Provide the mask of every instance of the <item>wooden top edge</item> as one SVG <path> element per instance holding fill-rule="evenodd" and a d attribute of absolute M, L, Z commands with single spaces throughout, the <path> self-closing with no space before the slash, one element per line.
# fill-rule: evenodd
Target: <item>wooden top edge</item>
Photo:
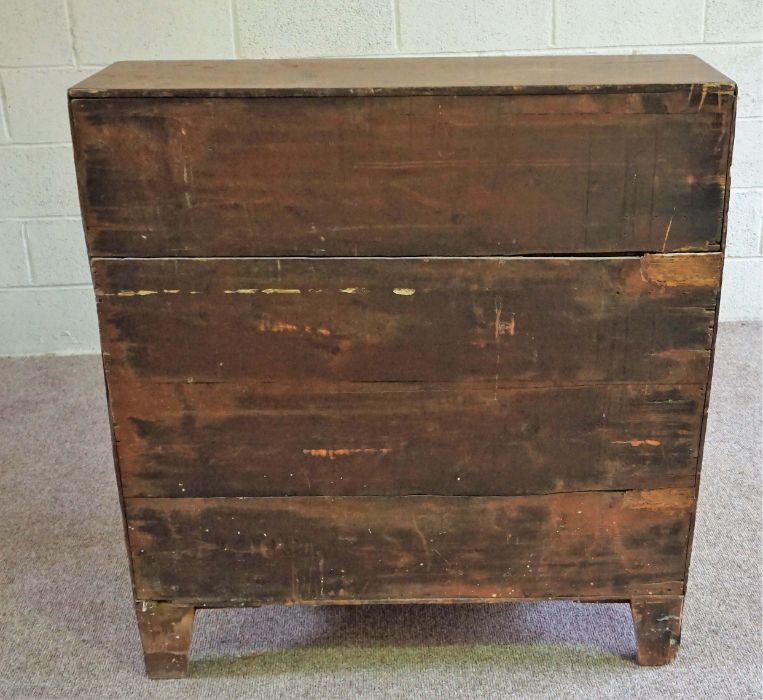
<path fill-rule="evenodd" d="M 695 56 L 672 54 L 668 55 L 526 56 L 395 57 L 391 58 L 190 61 L 118 61 L 69 89 L 69 98 L 107 97 L 247 97 L 408 95 L 431 94 L 559 94 L 567 93 L 668 91 L 685 86 L 704 85 L 726 92 L 735 90 L 734 82 Z"/>

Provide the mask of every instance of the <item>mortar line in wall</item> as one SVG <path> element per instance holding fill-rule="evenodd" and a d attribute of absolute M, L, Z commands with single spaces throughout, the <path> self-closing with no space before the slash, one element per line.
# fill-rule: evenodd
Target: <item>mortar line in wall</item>
<path fill-rule="evenodd" d="M 27 223 L 22 221 L 21 228 L 22 245 L 24 253 L 26 266 L 27 278 L 30 285 L 34 285 L 34 279 L 33 268 L 27 232 Z"/>
<path fill-rule="evenodd" d="M 551 29 L 550 46 L 556 48 L 557 32 L 557 0 L 552 0 L 551 7 Z"/>
<path fill-rule="evenodd" d="M 559 46 L 549 47 L 556 50 L 575 51 L 597 50 L 608 49 L 637 50 L 685 47 L 685 48 L 696 47 L 729 46 L 746 46 L 761 45 L 761 40 L 745 41 L 740 41 L 718 41 L 704 42 L 700 41 L 671 43 L 667 42 L 662 42 L 654 44 L 604 44 L 583 46 L 579 45 L 569 46 Z M 528 49 L 523 51 L 529 54 L 538 54 L 548 49 Z"/>
<path fill-rule="evenodd" d="M 10 132 L 10 123 L 7 99 L 5 93 L 4 84 L 0 76 L 0 122 L 2 122 L 2 128 L 0 130 L 8 140 L 12 139 Z"/>
<path fill-rule="evenodd" d="M 101 70 L 109 64 L 80 64 L 76 67 L 71 64 L 41 65 L 26 64 L 20 66 L 0 65 L 0 71 L 47 71 L 60 72 L 76 70 L 78 71 L 91 70 Z"/>
<path fill-rule="evenodd" d="M 60 221 L 81 222 L 81 216 L 70 214 L 61 214 L 61 215 L 19 216 L 4 216 L 0 215 L 0 222 L 27 222 L 36 221 L 49 222 Z"/>
<path fill-rule="evenodd" d="M 707 0 L 702 0 L 701 11 L 701 24 L 700 39 L 703 43 L 705 40 L 706 31 L 707 13 Z"/>
<path fill-rule="evenodd" d="M 695 47 L 703 48 L 717 46 L 758 46 L 763 43 L 759 40 L 751 41 L 725 41 L 670 43 L 627 45 L 564 46 L 556 46 L 543 49 L 529 49 L 502 51 L 465 51 L 413 52 L 403 53 L 404 56 L 431 55 L 458 56 L 514 56 L 523 55 L 536 56 L 541 55 L 550 48 L 557 51 L 581 51 L 611 49 L 617 49 L 623 51 L 640 51 L 651 49 L 683 47 L 689 49 Z M 20 70 L 73 69 L 73 64 L 31 64 L 17 65 L 0 63 L 0 70 Z M 352 58 L 393 57 L 398 54 L 380 53 L 378 54 L 349 54 L 343 58 Z M 86 70 L 100 70 L 110 64 L 80 64 L 77 69 Z M 320 55 L 312 58 L 321 58 Z M 300 57 L 306 59 L 311 57 Z"/>
<path fill-rule="evenodd" d="M 0 64 L 0 70 L 72 70 L 74 67 L 73 62 L 68 64 L 34 64 L 32 63 L 20 65 L 4 64 Z"/>
<path fill-rule="evenodd" d="M 401 51 L 402 41 L 400 15 L 400 0 L 392 0 L 392 5 L 394 25 L 394 38 L 396 51 L 399 53 Z"/>
<path fill-rule="evenodd" d="M 0 294 L 8 292 L 33 291 L 43 291 L 66 290 L 72 289 L 87 290 L 92 290 L 93 288 L 91 284 L 81 283 L 73 283 L 71 284 L 41 285 L 32 285 L 34 284 L 19 286 L 0 287 Z"/>
<path fill-rule="evenodd" d="M 410 51 L 403 51 L 396 53 L 385 52 L 370 54 L 345 54 L 341 58 L 352 59 L 436 57 L 539 57 L 545 56 L 556 57 L 587 55 L 602 55 L 586 53 L 590 51 L 607 51 L 611 49 L 617 55 L 627 56 L 632 55 L 638 56 L 647 54 L 653 50 L 661 55 L 663 49 L 682 48 L 688 50 L 708 48 L 727 45 L 755 47 L 760 46 L 762 42 L 724 42 L 681 44 L 627 45 L 595 46 L 587 47 L 551 47 L 535 50 L 529 49 L 502 51 L 491 50 L 487 51 L 424 51 L 420 52 Z M 305 60 L 326 58 L 318 55 L 301 56 L 299 60 Z"/>
<path fill-rule="evenodd" d="M 241 51 L 239 33 L 237 0 L 230 0 L 229 9 L 231 18 L 230 22 L 232 35 L 234 57 L 237 58 L 241 57 Z"/>
<path fill-rule="evenodd" d="M 73 63 L 75 69 L 79 69 L 79 63 L 74 35 L 73 18 L 73 13 L 71 4 L 71 0 L 65 0 L 63 2 L 66 21 L 67 22 L 68 34 Z"/>
<path fill-rule="evenodd" d="M 0 149 L 11 149 L 15 148 L 22 149 L 33 149 L 47 147 L 59 147 L 63 146 L 70 147 L 72 142 L 67 141 L 65 142 L 42 142 L 38 143 L 32 142 L 12 142 L 0 144 Z"/>

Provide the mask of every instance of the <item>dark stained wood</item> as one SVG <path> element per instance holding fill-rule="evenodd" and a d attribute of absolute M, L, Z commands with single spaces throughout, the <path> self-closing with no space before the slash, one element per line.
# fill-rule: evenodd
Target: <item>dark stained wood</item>
<path fill-rule="evenodd" d="M 673 661 L 680 645 L 683 602 L 684 596 L 642 596 L 631 599 L 631 606 L 636 636 L 638 663 L 643 666 L 661 666 Z"/>
<path fill-rule="evenodd" d="M 664 489 L 652 491 L 600 492 L 489 498 L 447 497 L 298 497 L 250 499 L 125 499 L 137 597 L 197 605 L 404 600 L 594 596 L 629 599 L 637 595 L 680 594 L 693 491 L 689 489 Z"/>
<path fill-rule="evenodd" d="M 695 483 L 695 509 L 692 515 L 688 545 L 687 544 L 686 573 L 687 578 L 693 549 L 693 541 L 696 518 L 696 505 L 699 491 L 703 461 L 703 453 L 708 422 L 708 416 L 712 383 L 720 306 L 717 303 L 714 330 L 712 335 L 710 364 L 708 370 L 704 409 L 701 429 L 697 463 L 697 473 Z M 728 219 L 728 212 L 730 189 L 727 189 L 724 206 L 722 247 L 725 247 Z M 729 180 L 731 171 L 731 156 L 735 135 L 733 126 L 729 148 L 730 158 L 727 163 L 727 181 Z M 736 113 L 737 105 L 735 100 L 733 107 L 732 124 L 736 124 Z M 723 260 L 720 271 L 723 272 Z"/>
<path fill-rule="evenodd" d="M 185 677 L 187 673 L 195 609 L 191 606 L 178 605 L 165 602 L 147 601 L 143 600 L 137 602 L 135 606 L 143 649 L 147 676 L 153 679 L 168 679 Z"/>
<path fill-rule="evenodd" d="M 734 83 L 693 56 L 599 57 L 200 62 L 131 62 L 116 64 L 70 89 L 70 109 L 78 182 L 96 291 L 120 490 L 147 669 L 151 677 L 179 677 L 187 671 L 194 608 L 275 603 L 489 602 L 549 598 L 631 602 L 641 665 L 667 664 L 678 647 L 717 317 L 736 94 Z"/>
<path fill-rule="evenodd" d="M 511 495 L 581 490 L 602 490 L 694 486 L 704 389 L 702 385 L 615 384 L 567 387 L 483 388 L 468 385 L 389 383 L 178 383 L 170 384 L 143 383 L 118 384 L 110 395 L 121 468 L 122 487 L 126 496 L 192 497 L 235 496 L 436 494 L 445 495 Z"/>
<path fill-rule="evenodd" d="M 530 57 L 429 57 L 207 61 L 128 61 L 115 63 L 71 88 L 70 97 L 125 97 L 144 96 L 177 97 L 243 96 L 250 97 L 283 96 L 354 96 L 450 94 L 581 92 L 621 91 L 625 92 L 658 91 L 692 86 L 703 87 L 712 96 L 719 91 L 729 91 L 735 87 L 733 81 L 695 56 L 673 55 Z"/>
<path fill-rule="evenodd" d="M 710 251 L 720 248 L 734 93 L 728 91 L 708 96 L 707 89 L 691 86 L 682 91 L 658 93 L 430 97 L 214 99 L 75 99 L 70 103 L 79 184 L 91 256 L 239 256 L 488 255 Z"/>
<path fill-rule="evenodd" d="M 109 383 L 115 393 L 119 384 L 136 381 L 179 382 L 297 382 L 304 388 L 309 381 L 354 382 L 471 382 L 485 387 L 574 385 L 600 383 L 705 383 L 719 280 L 720 254 L 593 259 L 357 259 L 125 260 L 93 260 L 93 266 Z"/>

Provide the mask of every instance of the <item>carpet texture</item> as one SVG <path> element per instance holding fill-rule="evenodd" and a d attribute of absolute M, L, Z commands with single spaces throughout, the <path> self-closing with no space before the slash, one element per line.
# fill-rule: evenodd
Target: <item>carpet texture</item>
<path fill-rule="evenodd" d="M 100 363 L 94 356 L 0 360 L 0 697 L 153 698 L 177 697 L 354 698 L 548 697 L 553 698 L 763 698 L 761 616 L 761 325 L 722 324 L 719 337 L 696 532 L 681 649 L 674 665 L 653 670 L 634 665 L 635 643 L 627 605 L 588 605 L 564 602 L 505 605 L 328 607 L 201 611 L 197 614 L 189 680 L 152 682 L 144 678 L 113 472 Z"/>

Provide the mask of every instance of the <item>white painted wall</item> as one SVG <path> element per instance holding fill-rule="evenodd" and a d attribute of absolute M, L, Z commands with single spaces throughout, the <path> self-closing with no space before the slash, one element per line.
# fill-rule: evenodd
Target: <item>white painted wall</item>
<path fill-rule="evenodd" d="M 761 153 L 763 122 L 763 1 L 755 0 L 319 0 L 0 0 L 0 355 L 94 352 L 98 345 L 94 306 L 80 222 L 68 129 L 65 88 L 114 60 L 417 54 L 480 52 L 519 54 L 546 53 L 622 53 L 685 52 L 697 54 L 736 80 L 740 87 L 725 284 L 722 311 L 724 321 L 763 317 L 763 254 L 761 228 L 763 205 L 763 168 Z"/>

